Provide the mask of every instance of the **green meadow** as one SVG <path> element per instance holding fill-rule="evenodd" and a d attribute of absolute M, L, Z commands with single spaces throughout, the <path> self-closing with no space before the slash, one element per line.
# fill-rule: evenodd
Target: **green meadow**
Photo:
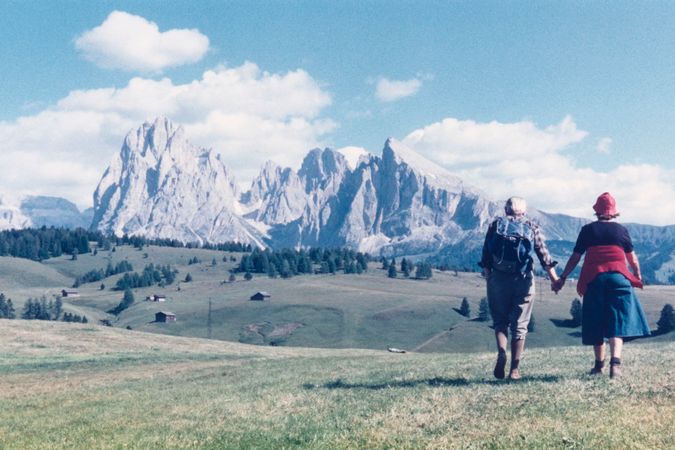
<path fill-rule="evenodd" d="M 592 360 L 589 350 L 580 346 L 529 349 L 522 364 L 524 378 L 516 383 L 492 379 L 493 353 L 416 353 L 398 354 L 362 349 L 318 349 L 260 346 L 201 339 L 169 336 L 84 324 L 0 320 L 0 449 L 105 448 L 467 448 L 624 448 L 663 449 L 675 447 L 675 342 L 636 343 L 625 350 L 623 379 L 586 376 Z"/>
<path fill-rule="evenodd" d="M 515 383 L 492 378 L 495 354 L 491 323 L 477 320 L 480 300 L 485 294 L 484 280 L 476 273 L 434 272 L 432 280 L 390 279 L 377 262 L 361 275 L 307 275 L 281 280 L 258 275 L 248 282 L 238 273 L 235 282 L 225 282 L 242 254 L 147 246 L 141 251 L 123 245 L 114 251 L 51 259 L 41 263 L 12 258 L 0 258 L 0 292 L 13 299 L 18 315 L 26 298 L 57 295 L 85 273 L 127 259 L 139 273 L 146 264 L 169 264 L 178 271 L 174 285 L 134 289 L 135 303 L 117 317 L 107 312 L 121 301 L 123 293 L 111 289 L 122 274 L 78 287 L 81 297 L 64 299 L 64 311 L 87 316 L 89 324 L 0 319 L 0 449 L 101 448 L 322 448 L 608 448 L 675 449 L 675 332 L 631 342 L 624 349 L 624 376 L 618 380 L 586 375 L 594 360 L 590 349 L 580 345 L 579 328 L 567 324 L 574 286 L 555 296 L 544 279 L 537 281 L 535 324 L 522 365 L 523 379 Z M 653 329 L 664 304 L 675 303 L 675 286 L 650 286 L 638 293 Z M 174 311 L 176 323 L 155 323 L 155 312 Z M 467 318 L 457 312 L 464 296 L 470 301 L 471 315 Z M 248 299 L 259 290 L 269 292 L 270 299 L 259 303 Z M 166 303 L 144 301 L 150 294 L 165 294 Z M 386 352 L 388 346 L 406 349 L 404 354 Z M 100 320 L 109 320 L 113 327 L 100 326 Z M 189 272 L 192 282 L 182 282 Z M 196 256 L 201 262 L 188 264 Z"/>
<path fill-rule="evenodd" d="M 0 258 L 0 291 L 13 300 L 19 314 L 26 298 L 45 296 L 50 299 L 84 273 L 127 259 L 138 273 L 148 264 L 162 265 L 169 264 L 178 271 L 175 283 L 162 288 L 156 286 L 133 290 L 135 303 L 118 316 L 107 313 L 121 301 L 123 293 L 112 289 L 120 275 L 79 286 L 80 297 L 64 300 L 65 311 L 86 316 L 91 324 L 108 319 L 114 327 L 171 335 L 206 338 L 261 345 L 332 348 L 357 348 L 380 349 L 395 347 L 422 352 L 463 352 L 492 351 L 494 346 L 490 322 L 477 321 L 480 299 L 485 296 L 485 281 L 476 273 L 434 272 L 431 280 L 389 279 L 379 263 L 371 263 L 368 271 L 360 275 L 307 275 L 284 279 L 273 279 L 258 274 L 249 282 L 238 273 L 235 282 L 228 284 L 229 270 L 237 264 L 241 254 L 198 249 L 185 249 L 149 246 L 141 250 L 122 245 L 113 252 L 98 251 L 97 255 L 84 254 L 73 260 L 68 256 L 48 260 L 41 263 L 13 258 Z M 567 326 L 571 301 L 576 295 L 573 284 L 569 284 L 558 296 L 552 293 L 546 280 L 538 278 L 535 311 L 535 329 L 528 339 L 528 347 L 574 346 L 579 344 L 579 328 Z M 651 326 L 655 329 L 662 306 L 675 303 L 675 286 L 650 286 L 638 292 Z M 155 323 L 155 313 L 159 311 L 170 311 L 177 315 L 176 323 Z M 457 310 L 465 296 L 471 305 L 471 317 L 461 316 Z M 268 301 L 258 302 L 248 300 L 256 291 L 267 291 L 271 296 Z M 149 302 L 144 299 L 153 294 L 166 294 L 167 302 Z M 654 342 L 674 340 L 672 334 L 646 339 Z M 183 281 L 188 273 L 193 277 L 189 284 Z M 188 264 L 195 256 L 201 261 L 196 264 Z M 211 306 L 209 327 L 209 301 Z"/>

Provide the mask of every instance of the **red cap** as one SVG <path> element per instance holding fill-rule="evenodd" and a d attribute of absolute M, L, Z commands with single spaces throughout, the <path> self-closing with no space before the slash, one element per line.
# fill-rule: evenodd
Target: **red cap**
<path fill-rule="evenodd" d="M 616 208 L 616 202 L 612 195 L 608 192 L 605 192 L 598 197 L 595 204 L 593 206 L 597 216 L 615 216 L 618 214 Z"/>

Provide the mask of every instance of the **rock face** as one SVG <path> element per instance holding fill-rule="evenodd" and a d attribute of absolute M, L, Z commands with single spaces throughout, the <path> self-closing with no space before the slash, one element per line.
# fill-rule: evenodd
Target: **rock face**
<path fill-rule="evenodd" d="M 23 213 L 18 205 L 18 201 L 5 194 L 0 194 L 0 230 L 19 229 L 26 228 L 32 226 L 30 218 Z"/>
<path fill-rule="evenodd" d="M 50 226 L 68 228 L 72 229 L 77 228 L 89 228 L 93 217 L 93 209 L 88 209 L 82 212 L 77 207 L 74 203 L 62 198 L 46 196 L 30 196 L 25 198 L 21 201 L 20 208 L 23 214 L 29 218 L 34 227 Z"/>
<path fill-rule="evenodd" d="M 260 233 L 239 215 L 239 191 L 237 185 L 218 155 L 211 151 L 197 148 L 186 140 L 182 127 L 175 126 L 166 118 L 158 118 L 152 123 L 145 123 L 138 129 L 128 134 L 120 151 L 104 174 L 94 194 L 94 210 L 93 227 L 105 232 L 117 234 L 142 235 L 153 238 L 169 238 L 192 242 L 214 242 L 233 241 L 250 242 L 262 245 Z"/>
<path fill-rule="evenodd" d="M 197 148 L 188 142 L 181 127 L 161 117 L 129 133 L 121 149 L 105 172 L 94 195 L 93 228 L 110 233 L 175 239 L 187 242 L 213 242 L 236 241 L 271 247 L 345 246 L 385 256 L 418 255 L 448 266 L 474 268 L 487 226 L 494 217 L 502 212 L 502 204 L 489 200 L 486 195 L 393 139 L 386 140 L 381 156 L 360 156 L 356 165 L 348 163 L 343 154 L 330 149 L 313 149 L 306 155 L 298 172 L 267 162 L 246 192 L 242 193 L 219 156 L 210 150 Z M 587 220 L 530 209 L 529 214 L 541 224 L 556 255 L 565 256 L 570 253 L 579 229 Z M 654 248 L 664 242 L 675 242 L 675 227 L 634 226 L 638 242 L 642 237 Z M 671 261 L 669 250 L 654 261 Z"/>

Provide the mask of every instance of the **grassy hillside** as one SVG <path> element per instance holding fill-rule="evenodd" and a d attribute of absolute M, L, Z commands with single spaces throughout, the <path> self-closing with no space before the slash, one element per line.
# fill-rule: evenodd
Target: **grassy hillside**
<path fill-rule="evenodd" d="M 496 381 L 491 376 L 493 354 L 394 354 L 365 350 L 344 350 L 267 347 L 167 336 L 88 325 L 0 320 L 0 447 L 5 449 L 96 448 L 603 448 L 675 448 L 674 342 L 644 343 L 626 348 L 623 379 L 610 381 L 606 376 L 594 378 L 585 375 L 593 359 L 587 348 L 581 346 L 530 350 L 522 364 L 524 378 L 520 382 Z"/>
<path fill-rule="evenodd" d="M 120 275 L 79 287 L 82 297 L 66 301 L 65 310 L 87 316 L 90 320 L 109 319 L 117 327 L 174 335 L 200 337 L 208 337 L 208 304 L 212 301 L 211 338 L 254 344 L 335 348 L 362 348 L 381 349 L 392 346 L 426 352 L 486 351 L 495 348 L 489 322 L 476 322 L 480 298 L 485 297 L 485 281 L 474 273 L 435 272 L 432 280 L 389 279 L 378 263 L 371 264 L 369 272 L 359 275 L 309 275 L 286 279 L 271 279 L 266 276 L 256 276 L 250 281 L 244 281 L 240 273 L 235 283 L 223 283 L 236 263 L 229 260 L 233 256 L 238 260 L 242 255 L 199 249 L 181 249 L 149 246 L 140 251 L 127 246 L 112 252 L 100 252 L 96 255 L 81 255 L 74 262 L 67 256 L 48 260 L 41 264 L 12 258 L 0 258 L 0 266 L 13 281 L 0 290 L 13 299 L 19 311 L 23 300 L 29 296 L 51 295 L 72 284 L 75 278 L 92 269 L 105 268 L 107 264 L 127 259 L 139 273 L 146 264 L 170 264 L 178 270 L 177 280 L 183 280 L 188 272 L 194 280 L 190 283 L 178 282 L 164 288 L 153 287 L 133 290 L 137 302 L 117 317 L 106 313 L 120 302 L 123 293 L 111 290 Z M 529 346 L 578 345 L 580 329 L 561 326 L 569 316 L 570 302 L 575 297 L 574 286 L 569 286 L 558 296 L 551 293 L 546 280 L 538 280 L 535 313 L 536 328 L 529 338 Z M 675 286 L 654 286 L 638 292 L 651 326 L 655 329 L 661 308 L 667 303 L 675 304 Z M 178 322 L 167 324 L 154 322 L 155 312 L 166 309 L 177 314 Z M 468 297 L 473 315 L 468 320 L 457 312 L 463 297 Z M 273 296 L 267 302 L 251 302 L 248 298 L 257 291 L 267 291 Z M 152 293 L 166 294 L 167 303 L 143 302 Z M 675 333 L 671 334 L 652 339 L 673 341 Z M 188 261 L 196 256 L 202 261 L 198 264 L 188 265 Z M 105 283 L 106 290 L 100 290 L 100 283 Z"/>

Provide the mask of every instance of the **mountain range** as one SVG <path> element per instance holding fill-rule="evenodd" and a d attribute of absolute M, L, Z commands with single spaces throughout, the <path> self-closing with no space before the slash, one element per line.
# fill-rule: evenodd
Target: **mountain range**
<path fill-rule="evenodd" d="M 94 193 L 94 210 L 81 212 L 71 203 L 61 199 L 38 197 L 24 199 L 20 207 L 12 207 L 0 200 L 0 228 L 48 225 L 77 226 L 89 223 L 90 227 L 107 233 L 141 235 L 151 238 L 170 238 L 188 242 L 213 242 L 236 241 L 272 247 L 346 246 L 370 253 L 389 257 L 406 255 L 430 260 L 439 265 L 461 268 L 475 268 L 485 231 L 491 220 L 502 212 L 503 202 L 495 202 L 479 189 L 468 184 L 394 139 L 387 139 L 380 156 L 365 153 L 352 163 L 342 153 L 328 148 L 309 150 L 297 172 L 268 160 L 246 191 L 242 190 L 220 156 L 213 150 L 200 148 L 190 143 L 183 129 L 165 118 L 157 118 L 128 133 L 120 150 L 104 173 Z M 663 227 L 629 224 L 628 228 L 642 257 L 644 273 L 654 281 L 670 282 L 675 268 L 675 226 Z M 579 230 L 588 220 L 529 208 L 528 215 L 542 226 L 552 251 L 561 261 L 570 253 Z"/>

